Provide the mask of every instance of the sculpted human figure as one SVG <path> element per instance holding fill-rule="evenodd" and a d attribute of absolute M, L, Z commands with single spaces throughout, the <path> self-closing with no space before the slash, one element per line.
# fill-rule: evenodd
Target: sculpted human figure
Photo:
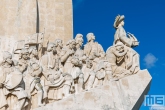
<path fill-rule="evenodd" d="M 119 41 L 123 42 L 123 44 L 127 45 L 129 47 L 133 47 L 138 46 L 139 42 L 137 40 L 135 36 L 133 36 L 133 34 L 128 33 L 127 35 L 124 28 L 123 29 L 124 23 L 124 17 L 125 19 L 124 15 L 118 15 L 115 20 L 114 25 L 114 27 L 116 30 L 114 38 L 114 44 L 118 43 L 116 42 Z"/>
<path fill-rule="evenodd" d="M 95 72 L 96 72 L 96 76 L 97 80 L 95 82 L 95 86 L 100 85 L 98 86 L 102 86 L 104 84 L 109 82 L 112 77 L 112 74 L 111 65 L 106 58 L 106 57 L 105 53 L 102 53 L 100 58 L 97 64 Z"/>
<path fill-rule="evenodd" d="M 55 45 L 56 51 L 58 56 L 61 57 L 60 54 L 63 47 L 63 41 L 60 39 L 56 39 L 55 41 Z"/>
<path fill-rule="evenodd" d="M 114 44 L 118 43 L 116 42 L 121 42 L 128 47 L 129 47 L 129 53 L 128 51 L 129 57 L 130 58 L 132 58 L 127 60 L 129 60 L 128 63 L 131 59 L 132 63 L 131 61 L 129 65 L 133 65 L 126 68 L 131 68 L 132 73 L 136 73 L 140 70 L 139 61 L 139 56 L 137 52 L 130 47 L 135 47 L 139 45 L 139 43 L 134 35 L 130 33 L 126 34 L 124 27 L 123 29 L 124 23 L 124 17 L 125 19 L 124 15 L 118 15 L 115 20 L 114 25 L 114 26 L 116 30 L 114 38 Z"/>
<path fill-rule="evenodd" d="M 57 56 L 53 54 L 56 53 L 55 50 L 55 44 L 53 43 L 48 43 L 47 50 L 47 54 L 43 55 L 40 60 L 40 65 L 42 66 L 43 72 L 42 72 L 45 78 L 45 86 L 44 84 L 47 93 L 49 96 L 48 92 L 50 88 L 54 88 L 56 91 L 57 89 L 56 93 L 52 93 L 52 94 L 51 98 L 57 100 L 59 100 L 63 98 L 63 96 L 66 97 L 70 94 L 70 88 L 72 83 L 72 79 L 71 76 L 66 75 L 68 74 L 63 74 L 62 72 L 62 68 L 59 57 L 57 57 Z"/>
<path fill-rule="evenodd" d="M 118 42 L 113 46 L 109 47 L 106 52 L 106 57 L 110 64 L 111 64 L 112 72 L 112 77 L 116 80 L 117 80 L 127 75 L 131 74 L 131 73 L 128 69 L 127 71 L 125 60 L 127 59 L 125 59 L 128 52 L 129 51 L 127 47 L 125 46 L 124 45 L 122 42 Z"/>
<path fill-rule="evenodd" d="M 3 90 L 2 92 L 1 90 L 1 96 L 0 100 L 1 104 L 0 108 L 7 105 L 9 106 L 11 106 L 7 104 L 8 102 L 6 100 L 9 94 L 15 95 L 17 97 L 18 101 L 17 103 L 13 103 L 14 107 L 13 109 L 17 110 L 21 110 L 28 104 L 26 100 L 26 99 L 28 96 L 25 90 L 24 89 L 25 86 L 23 80 L 23 76 L 21 72 L 13 66 L 12 55 L 8 52 L 4 52 L 3 57 L 3 61 L 0 68 L 0 80 L 1 78 L 0 83 L 0 87 L 1 85 L 0 90 L 4 89 Z M 2 96 L 5 95 L 5 98 Z M 12 102 L 12 98 L 10 101 Z"/>
<path fill-rule="evenodd" d="M 38 106 L 41 106 L 45 104 L 42 104 L 42 100 L 44 96 L 46 97 L 46 94 L 45 96 L 44 94 L 43 87 L 40 82 L 40 77 L 39 77 L 42 71 L 42 69 L 39 64 L 39 62 L 37 58 L 38 57 L 38 53 L 36 47 L 37 46 L 31 46 L 28 51 L 29 51 L 29 54 L 30 58 L 28 64 L 27 71 L 25 72 L 27 72 L 24 78 L 25 82 L 25 85 L 27 85 L 26 87 L 27 91 L 28 89 L 29 95 L 30 96 L 36 93 L 37 91 L 38 101 L 37 99 L 38 103 Z"/>
<path fill-rule="evenodd" d="M 24 48 L 20 51 L 19 58 L 19 59 L 17 67 L 23 74 L 24 76 L 24 73 L 27 69 L 28 65 L 29 55 L 28 49 Z"/>
<path fill-rule="evenodd" d="M 95 76 L 96 74 L 93 69 L 93 65 L 92 60 L 86 59 L 86 61 L 82 68 L 82 71 L 84 75 L 84 78 L 85 90 L 87 90 L 87 91 L 91 89 L 92 87 L 93 89 L 93 85 L 95 80 Z"/>
<path fill-rule="evenodd" d="M 75 40 L 69 40 L 66 45 L 62 50 L 61 55 L 61 62 L 63 63 L 64 67 L 64 73 L 67 73 L 71 75 L 74 80 L 74 82 L 75 90 L 76 94 L 81 91 L 83 90 L 83 74 L 81 70 L 82 65 L 82 61 L 80 60 L 78 56 L 75 55 L 76 45 L 76 44 Z"/>
<path fill-rule="evenodd" d="M 75 56 L 77 56 L 78 57 L 80 61 L 84 62 L 86 58 L 86 57 L 82 48 L 83 44 L 84 39 L 83 41 L 83 35 L 81 34 L 77 34 L 75 38 L 76 45 L 75 52 Z"/>
<path fill-rule="evenodd" d="M 96 70 L 96 65 L 99 60 L 101 56 L 101 54 L 104 54 L 104 51 L 101 45 L 96 42 L 95 41 L 95 37 L 93 33 L 88 33 L 87 36 L 88 43 L 84 46 L 84 53 L 86 56 L 88 58 L 93 61 L 94 70 Z"/>

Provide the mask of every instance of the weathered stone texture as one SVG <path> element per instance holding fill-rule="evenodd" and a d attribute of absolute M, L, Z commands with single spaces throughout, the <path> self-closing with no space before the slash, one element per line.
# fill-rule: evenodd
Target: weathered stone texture
<path fill-rule="evenodd" d="M 10 51 L 11 53 L 13 45 L 16 40 L 24 40 L 25 36 L 27 36 L 35 33 L 39 31 L 40 32 L 44 32 L 45 34 L 44 38 L 45 40 L 45 45 L 48 40 L 53 41 L 57 38 L 63 39 L 64 43 L 73 37 L 72 11 L 72 0 L 1 0 L 0 7 L 1 7 L 0 14 L 0 31 L 1 45 L 0 50 Z M 37 3 L 38 5 L 38 14 L 37 11 Z M 5 47 L 2 45 L 6 44 Z M 4 41 L 6 42 L 4 44 L 3 40 Z M 12 41 L 12 43 L 9 42 Z M 38 15 L 38 20 L 37 18 Z"/>
<path fill-rule="evenodd" d="M 138 74 L 131 75 L 121 79 L 118 81 L 113 81 L 109 83 L 109 84 L 102 87 L 95 88 L 90 90 L 91 91 L 84 92 L 80 94 L 74 95 L 72 95 L 69 97 L 60 101 L 52 103 L 40 108 L 34 109 L 37 110 L 139 110 L 144 98 L 144 95 L 149 91 L 151 80 L 152 79 L 148 71 L 146 70 L 142 70 L 137 73 Z"/>

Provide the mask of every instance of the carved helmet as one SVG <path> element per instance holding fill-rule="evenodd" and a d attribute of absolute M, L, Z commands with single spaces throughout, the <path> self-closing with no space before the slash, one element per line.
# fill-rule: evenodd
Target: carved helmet
<path fill-rule="evenodd" d="M 125 16 L 123 15 L 119 15 L 117 16 L 116 16 L 114 24 L 114 28 L 117 28 L 120 23 L 124 20 Z"/>

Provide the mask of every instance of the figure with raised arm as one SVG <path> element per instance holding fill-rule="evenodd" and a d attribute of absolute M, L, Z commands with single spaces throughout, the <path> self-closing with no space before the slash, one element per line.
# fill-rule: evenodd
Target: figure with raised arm
<path fill-rule="evenodd" d="M 61 62 L 63 63 L 64 67 L 64 73 L 67 73 L 71 75 L 74 81 L 73 84 L 75 85 L 73 85 L 75 88 L 75 93 L 77 94 L 83 90 L 83 74 L 81 70 L 82 64 L 82 62 L 76 54 L 75 55 L 76 49 L 76 43 L 74 39 L 70 39 L 72 40 L 69 40 L 64 48 L 62 49 L 61 54 Z"/>
<path fill-rule="evenodd" d="M 4 52 L 3 57 L 3 61 L 0 68 L 1 74 L 0 72 L 1 76 L 0 74 L 0 79 L 4 79 L 0 81 L 0 85 L 1 85 L 0 89 L 3 89 L 3 93 L 6 97 L 3 101 L 1 101 L 1 104 L 6 103 L 6 100 L 8 96 L 9 95 L 11 94 L 16 96 L 18 100 L 18 102 L 17 103 L 13 103 L 14 107 L 13 109 L 17 110 L 21 110 L 29 103 L 26 100 L 28 96 L 27 92 L 24 90 L 25 86 L 24 84 L 23 77 L 22 73 L 16 68 L 14 67 L 12 59 L 12 55 L 8 52 L 6 52 L 8 51 Z M 3 99 L 3 96 L 1 96 L 1 100 Z M 7 104 L 9 107 L 11 106 Z M 9 100 L 12 102 L 11 100 L 13 99 Z"/>
<path fill-rule="evenodd" d="M 60 59 L 59 58 L 56 54 L 55 44 L 53 43 L 48 43 L 47 50 L 47 54 L 43 55 L 40 60 L 40 65 L 42 66 L 43 72 L 42 72 L 45 78 L 45 85 L 44 85 L 46 90 L 46 94 L 47 93 L 49 97 L 50 95 L 50 94 L 48 94 L 49 89 L 53 89 L 57 91 L 56 92 L 51 94 L 52 95 L 50 98 L 54 100 L 59 100 L 70 95 L 70 90 L 72 82 L 72 77 L 67 74 L 63 74 L 63 69 L 61 65 Z"/>
<path fill-rule="evenodd" d="M 127 46 L 124 48 L 128 47 L 128 51 L 129 50 L 127 55 L 129 56 L 125 57 L 125 60 L 127 64 L 126 66 L 127 66 L 126 68 L 133 74 L 137 73 L 140 69 L 139 60 L 139 54 L 133 49 L 131 48 L 138 46 L 139 44 L 138 40 L 137 39 L 134 35 L 130 33 L 126 33 L 125 29 L 123 28 L 124 24 L 124 19 L 125 19 L 124 15 L 118 15 L 115 20 L 114 25 L 114 27 L 116 30 L 114 37 L 114 46 L 117 42 L 121 42 L 125 45 Z"/>

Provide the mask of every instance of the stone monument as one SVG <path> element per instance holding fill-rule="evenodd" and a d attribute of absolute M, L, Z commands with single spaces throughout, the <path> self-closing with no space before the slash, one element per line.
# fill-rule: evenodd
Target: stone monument
<path fill-rule="evenodd" d="M 6 51 L 13 52 L 12 48 L 10 48 L 14 46 L 16 41 L 20 40 L 24 40 L 34 35 L 34 37 L 36 33 L 44 33 L 44 47 L 46 46 L 47 42 L 59 38 L 65 43 L 70 39 L 73 38 L 73 34 L 72 7 L 72 0 L 1 0 L 0 7 L 1 7 L 0 14 L 0 50 L 2 51 Z"/>
<path fill-rule="evenodd" d="M 83 44 L 84 38 L 82 34 L 77 34 L 74 40 L 72 37 L 72 0 L 20 0 L 16 1 L 2 0 L 0 5 L 2 8 L 0 11 L 0 35 L 1 39 L 0 44 L 1 51 L 0 80 L 0 110 L 138 110 L 140 107 L 144 99 L 144 95 L 148 93 L 152 78 L 147 70 L 140 70 L 139 55 L 133 48 L 139 45 L 137 38 L 132 34 L 124 30 L 124 15 L 119 15 L 115 18 L 114 27 L 116 30 L 114 37 L 114 44 L 108 48 L 106 52 L 104 52 L 102 45 L 95 41 L 95 35 L 91 32 L 86 35 L 88 41 L 84 46 Z"/>

